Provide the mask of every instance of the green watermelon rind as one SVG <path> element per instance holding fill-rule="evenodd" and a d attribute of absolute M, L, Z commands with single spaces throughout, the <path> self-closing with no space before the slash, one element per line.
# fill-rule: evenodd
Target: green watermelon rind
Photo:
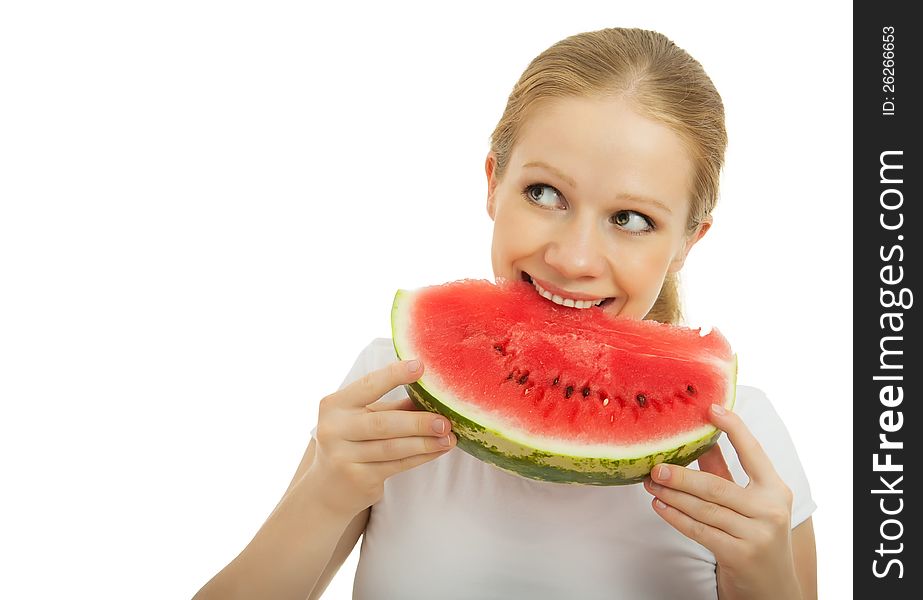
<path fill-rule="evenodd" d="M 460 449 L 481 460 L 508 472 L 535 480 L 559 483 L 607 486 L 636 484 L 642 482 L 656 464 L 665 463 L 686 466 L 710 449 L 719 440 L 722 430 L 713 427 L 704 435 L 677 447 L 653 450 L 640 456 L 619 458 L 599 458 L 559 454 L 525 445 L 512 439 L 500 432 L 486 427 L 463 416 L 438 400 L 437 394 L 425 387 L 426 374 L 419 380 L 404 386 L 410 398 L 418 408 L 443 415 L 450 421 Z M 398 289 L 392 307 L 392 340 L 398 359 L 403 359 L 395 325 L 395 317 L 399 310 L 401 296 L 409 292 Z M 733 374 L 729 381 L 731 393 L 724 408 L 732 410 L 736 400 L 737 354 L 733 358 Z"/>

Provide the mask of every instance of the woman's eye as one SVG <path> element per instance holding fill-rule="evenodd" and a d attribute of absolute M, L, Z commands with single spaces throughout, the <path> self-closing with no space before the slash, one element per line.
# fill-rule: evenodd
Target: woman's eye
<path fill-rule="evenodd" d="M 534 184 L 526 187 L 525 192 L 529 200 L 534 203 L 542 206 L 551 207 L 557 206 L 560 202 L 560 192 L 552 186 L 545 184 Z"/>
<path fill-rule="evenodd" d="M 639 233 L 653 229 L 651 221 L 646 217 L 638 212 L 627 210 L 616 212 L 611 219 L 611 222 L 628 231 L 634 233 Z"/>
<path fill-rule="evenodd" d="M 641 234 L 654 229 L 654 224 L 649 218 L 642 214 L 631 210 L 624 210 L 616 212 L 609 221 L 632 234 Z M 545 184 L 533 184 L 528 186 L 523 190 L 526 197 L 531 203 L 547 208 L 554 208 L 564 203 L 560 192 L 553 186 Z"/>

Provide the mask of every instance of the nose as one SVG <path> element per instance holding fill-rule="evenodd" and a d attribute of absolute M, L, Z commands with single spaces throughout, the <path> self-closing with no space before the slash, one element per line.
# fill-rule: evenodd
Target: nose
<path fill-rule="evenodd" d="M 592 223 L 587 219 L 574 219 L 562 225 L 552 240 L 549 241 L 544 253 L 544 262 L 559 272 L 561 277 L 568 280 L 599 277 L 603 274 L 605 267 L 605 249 L 596 224 Z"/>

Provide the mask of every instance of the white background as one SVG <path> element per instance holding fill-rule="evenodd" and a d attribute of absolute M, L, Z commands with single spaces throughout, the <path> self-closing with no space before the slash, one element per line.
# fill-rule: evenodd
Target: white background
<path fill-rule="evenodd" d="M 318 399 L 336 389 L 362 346 L 388 333 L 393 291 L 466 277 L 492 278 L 484 164 L 490 135 L 515 80 L 533 57 L 563 36 L 610 26 L 636 26 L 660 30 L 702 63 L 725 99 L 730 142 L 714 228 L 691 254 L 682 276 L 689 322 L 719 326 L 740 354 L 740 382 L 765 389 L 789 428 L 813 487 L 821 596 L 840 599 L 851 595 L 851 275 L 852 23 L 848 4 L 780 1 L 757 10 L 745 3 L 532 2 L 397 3 L 185 2 L 10 2 L 0 8 L 0 450 L 4 489 L 0 514 L 0 597 L 188 598 L 248 544 L 287 486 L 315 424 Z M 325 598 L 349 598 L 357 551 L 330 586 Z"/>

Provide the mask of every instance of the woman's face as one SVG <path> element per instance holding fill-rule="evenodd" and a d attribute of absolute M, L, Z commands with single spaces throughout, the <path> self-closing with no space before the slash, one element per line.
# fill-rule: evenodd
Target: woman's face
<path fill-rule="evenodd" d="M 492 258 L 494 274 L 498 278 L 531 280 L 556 302 L 610 313 L 641 320 L 653 306 L 667 273 L 679 271 L 691 246 L 706 232 L 711 223 L 704 223 L 688 237 L 685 232 L 691 195 L 692 163 L 679 137 L 660 123 L 638 115 L 621 100 L 576 98 L 550 100 L 533 110 L 521 130 L 502 180 L 497 180 L 495 155 L 488 154 L 486 166 L 488 181 L 488 212 L 494 223 Z"/>

